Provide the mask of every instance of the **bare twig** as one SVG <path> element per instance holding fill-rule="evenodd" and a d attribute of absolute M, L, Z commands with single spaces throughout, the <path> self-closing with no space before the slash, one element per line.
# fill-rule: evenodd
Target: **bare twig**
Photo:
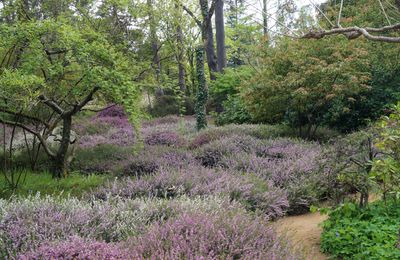
<path fill-rule="evenodd" d="M 344 0 L 341 0 L 340 8 L 337 21 L 337 27 L 341 27 L 340 23 L 341 19 L 342 12 L 343 10 L 343 6 Z"/>
<path fill-rule="evenodd" d="M 388 24 L 391 25 L 390 19 L 389 18 L 386 12 L 381 0 L 378 0 L 381 8 L 384 15 L 387 20 Z"/>

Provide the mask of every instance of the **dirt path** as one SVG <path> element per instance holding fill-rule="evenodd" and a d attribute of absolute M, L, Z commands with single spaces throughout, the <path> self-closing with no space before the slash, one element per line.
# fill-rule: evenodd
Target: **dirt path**
<path fill-rule="evenodd" d="M 324 221 L 327 217 L 326 215 L 321 215 L 318 213 L 311 213 L 302 215 L 286 217 L 277 221 L 276 225 L 278 233 L 286 235 L 295 246 L 303 250 L 307 257 L 307 259 L 318 260 L 322 260 L 329 259 L 324 254 L 320 252 L 320 237 L 322 229 L 319 226 L 320 223 Z"/>

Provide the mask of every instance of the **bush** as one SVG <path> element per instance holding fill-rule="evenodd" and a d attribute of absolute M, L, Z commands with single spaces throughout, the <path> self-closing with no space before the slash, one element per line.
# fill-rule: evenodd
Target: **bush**
<path fill-rule="evenodd" d="M 238 124 L 249 123 L 253 121 L 250 114 L 247 110 L 240 97 L 234 96 L 230 96 L 227 100 L 223 102 L 224 111 L 219 114 L 218 115 L 216 119 L 216 124 L 218 125 L 233 124 L 231 123 Z"/>
<path fill-rule="evenodd" d="M 98 174 L 111 173 L 116 173 L 133 159 L 133 147 L 123 147 L 111 144 L 104 144 L 89 148 L 82 149 L 82 147 L 76 151 L 76 157 L 72 163 L 71 166 L 72 169 L 87 174 L 94 173 Z"/>
<path fill-rule="evenodd" d="M 64 241 L 57 243 L 50 243 L 42 245 L 37 249 L 35 250 L 19 256 L 18 259 L 23 260 L 50 259 L 76 259 L 95 260 L 100 259 L 123 260 L 129 258 L 128 250 L 121 247 L 115 244 L 93 241 L 86 241 L 82 239 L 77 237 L 73 237 L 70 241 Z"/>
<path fill-rule="evenodd" d="M 400 101 L 399 104 L 394 107 L 394 112 L 389 116 L 380 121 L 379 136 L 377 146 L 387 155 L 383 158 L 380 158 L 374 161 L 371 177 L 373 177 L 375 181 L 379 183 L 382 192 L 385 199 L 389 197 L 400 198 L 400 123 Z"/>
<path fill-rule="evenodd" d="M 110 182 L 103 187 L 97 189 L 91 194 L 97 198 L 102 199 L 112 196 L 116 196 L 126 198 L 149 197 L 155 197 L 168 198 L 186 195 L 191 197 L 196 196 L 223 195 L 229 196 L 232 200 L 236 200 L 243 203 L 249 210 L 260 210 L 267 216 L 274 218 L 284 215 L 287 208 L 289 206 L 286 197 L 286 193 L 282 190 L 271 185 L 267 182 L 254 176 L 230 173 L 223 171 L 217 171 L 196 166 L 191 166 L 183 169 L 161 169 L 159 173 L 139 179 L 125 179 L 121 181 Z"/>
<path fill-rule="evenodd" d="M 143 127 L 153 127 L 158 125 L 167 124 L 177 124 L 181 118 L 177 116 L 169 115 L 170 116 L 161 117 L 146 121 L 145 120 L 142 124 Z"/>
<path fill-rule="evenodd" d="M 248 152 L 240 151 L 223 155 L 218 164 L 228 169 L 257 175 L 265 180 L 272 182 L 274 186 L 280 187 L 287 192 L 290 206 L 287 213 L 294 214 L 298 214 L 308 212 L 309 208 L 312 204 L 325 198 L 323 195 L 328 188 L 320 184 L 323 183 L 325 176 L 320 173 L 320 162 L 322 155 L 322 147 L 314 143 L 308 143 L 293 139 L 285 139 L 267 140 L 247 146 L 251 148 Z"/>
<path fill-rule="evenodd" d="M 157 224 L 151 228 L 146 235 L 137 239 L 132 242 L 135 248 L 135 258 L 140 259 L 276 259 L 297 259 L 302 257 L 290 249 L 290 245 L 279 239 L 269 224 L 263 220 L 258 218 L 254 218 L 244 214 L 238 214 L 231 216 L 228 214 L 215 214 L 211 215 L 202 213 L 185 214 L 177 218 L 172 219 L 161 225 Z"/>
<path fill-rule="evenodd" d="M 193 115 L 194 113 L 194 103 L 192 99 L 187 97 L 184 97 L 182 108 L 180 105 L 180 100 L 179 102 L 177 96 L 173 95 L 163 95 L 161 96 L 156 98 L 152 108 L 149 111 L 152 116 L 157 117 L 162 117 L 170 115 L 180 115 L 183 107 L 184 115 Z"/>
<path fill-rule="evenodd" d="M 125 112 L 123 107 L 119 105 L 113 104 L 111 104 L 107 106 L 107 108 L 97 113 L 97 117 L 99 118 L 103 117 L 103 118 L 107 117 L 111 117 L 126 118 L 127 116 Z"/>
<path fill-rule="evenodd" d="M 72 237 L 80 237 L 86 241 L 115 242 L 124 241 L 133 236 L 137 236 L 145 233 L 149 226 L 155 222 L 162 222 L 185 213 L 198 212 L 210 213 L 217 212 L 244 211 L 241 206 L 236 203 L 231 203 L 224 198 L 211 197 L 203 199 L 182 197 L 175 200 L 157 200 L 153 199 L 127 200 L 126 201 L 110 198 L 106 201 L 98 201 L 89 196 L 88 201 L 72 198 L 62 199 L 54 197 L 47 197 L 43 198 L 39 196 L 24 198 L 14 198 L 10 200 L 0 200 L 0 259 L 13 259 L 18 255 L 34 251 L 41 247 L 57 241 L 67 241 Z"/>
<path fill-rule="evenodd" d="M 123 175 L 128 176 L 134 176 L 139 177 L 155 173 L 159 170 L 159 166 L 156 162 L 149 160 L 143 161 L 145 160 L 134 160 L 134 161 L 125 166 L 122 171 Z"/>
<path fill-rule="evenodd" d="M 261 141 L 257 139 L 247 135 L 230 135 L 232 136 L 222 138 L 205 145 L 198 149 L 196 159 L 200 161 L 203 166 L 207 167 L 211 167 L 224 166 L 221 162 L 224 157 L 231 155 L 246 152 L 244 153 L 249 153 L 253 150 L 257 149 L 258 146 L 261 145 Z"/>
<path fill-rule="evenodd" d="M 398 247 L 400 215 L 400 208 L 398 203 L 389 202 L 387 206 L 381 201 L 379 201 L 361 209 L 354 204 L 349 203 L 345 204 L 334 210 L 329 215 L 329 219 L 324 222 L 321 244 L 322 251 L 332 254 L 335 257 L 342 259 L 400 259 L 400 248 Z"/>
<path fill-rule="evenodd" d="M 164 131 L 162 132 L 158 132 L 152 133 L 149 135 L 145 137 L 145 143 L 148 145 L 162 145 L 178 147 L 186 145 L 185 144 L 185 140 L 182 138 L 176 133 L 174 132 Z"/>
<path fill-rule="evenodd" d="M 313 136 L 316 128 L 322 126 L 331 126 L 333 122 L 338 122 L 337 119 L 352 112 L 356 99 L 363 100 L 365 92 L 369 91 L 368 85 L 371 77 L 370 68 L 371 61 L 365 45 L 359 42 L 349 42 L 344 39 L 337 38 L 334 42 L 327 38 L 316 41 L 298 41 L 282 40 L 277 48 L 271 48 L 260 64 L 259 71 L 247 82 L 241 94 L 242 99 L 255 122 L 270 123 L 288 123 L 302 135 L 308 138 Z"/>

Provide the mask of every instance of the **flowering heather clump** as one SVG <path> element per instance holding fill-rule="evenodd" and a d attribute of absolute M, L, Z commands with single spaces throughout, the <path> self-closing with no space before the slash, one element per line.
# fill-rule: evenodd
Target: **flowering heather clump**
<path fill-rule="evenodd" d="M 119 105 L 114 104 L 110 104 L 107 108 L 97 113 L 97 117 L 101 118 L 102 117 L 111 117 L 126 118 L 127 116 L 125 112 L 123 107 Z"/>
<path fill-rule="evenodd" d="M 100 144 L 112 144 L 125 146 L 128 145 L 133 145 L 135 140 L 135 136 L 134 129 L 126 118 L 118 118 L 109 117 L 105 118 L 97 118 L 93 119 L 91 127 L 96 129 L 96 131 L 100 131 L 100 133 L 90 133 L 90 130 L 84 135 L 79 138 L 79 146 L 83 148 L 88 148 L 96 146 Z"/>
<path fill-rule="evenodd" d="M 300 213 L 308 211 L 310 205 L 318 200 L 320 196 L 324 192 L 322 187 L 317 184 L 324 178 L 319 172 L 321 155 L 323 150 L 321 146 L 317 144 L 303 142 L 290 139 L 277 139 L 273 140 L 264 141 L 262 145 L 258 145 L 251 153 L 240 152 L 228 154 L 224 156 L 220 159 L 219 164 L 229 169 L 256 175 L 272 182 L 274 186 L 279 187 L 287 191 L 290 204 L 290 208 L 289 213 Z"/>
<path fill-rule="evenodd" d="M 289 205 L 286 196 L 285 192 L 254 176 L 229 173 L 224 171 L 217 171 L 196 166 L 189 166 L 191 167 L 180 169 L 161 169 L 159 173 L 139 179 L 126 179 L 122 181 L 116 181 L 108 183 L 107 185 L 96 190 L 93 194 L 96 198 L 104 199 L 110 196 L 117 196 L 126 198 L 149 197 L 156 197 L 169 198 L 184 195 L 192 196 L 223 195 L 229 196 L 232 199 L 242 202 L 248 209 L 261 211 L 268 217 L 275 218 L 283 215 L 286 209 Z"/>
<path fill-rule="evenodd" d="M 204 130 L 201 132 L 190 142 L 189 147 L 191 149 L 196 149 L 211 142 L 219 139 L 223 137 L 224 135 L 223 131 L 219 131 L 218 129 L 212 129 L 214 130 L 206 129 L 208 130 Z"/>
<path fill-rule="evenodd" d="M 37 197 L 30 197 L 22 200 L 15 199 L 3 204 L 0 222 L 0 252 L 8 256 L 12 256 L 17 253 L 22 253 L 36 249 L 42 244 L 48 242 L 56 240 L 65 240 L 73 236 L 109 242 L 112 241 L 121 241 L 132 235 L 143 232 L 144 228 L 145 218 L 140 212 L 142 204 L 134 201 L 126 202 L 111 201 L 105 202 L 93 201 L 90 203 L 76 199 L 59 200 L 53 197 L 47 197 L 44 199 Z"/>
<path fill-rule="evenodd" d="M 73 170 L 79 171 L 83 173 L 115 173 L 122 169 L 126 165 L 134 159 L 133 152 L 133 147 L 125 146 L 120 146 L 109 144 L 100 144 L 96 146 L 84 149 L 80 148 L 76 150 L 76 157 L 73 162 L 71 166 Z"/>
<path fill-rule="evenodd" d="M 8 201 L 0 200 L 0 259 L 8 259 L 24 253 L 31 252 L 42 246 L 54 241 L 67 241 L 72 237 L 77 236 L 89 241 L 117 242 L 124 241 L 130 237 L 143 234 L 152 223 L 166 220 L 184 213 L 189 213 L 194 211 L 211 212 L 243 211 L 241 206 L 222 198 L 212 197 L 203 199 L 195 198 L 189 199 L 184 196 L 174 200 L 141 199 L 135 200 L 122 200 L 110 198 L 106 201 L 99 201 L 92 198 L 87 201 L 74 198 L 62 199 L 51 197 L 42 198 L 36 196 L 25 198 L 16 198 Z"/>
<path fill-rule="evenodd" d="M 18 259 L 23 260 L 52 259 L 76 259 L 95 260 L 99 259 L 116 260 L 122 260 L 129 259 L 130 255 L 128 254 L 128 250 L 121 247 L 115 244 L 93 241 L 86 241 L 78 237 L 73 237 L 68 241 L 64 241 L 57 243 L 47 243 L 42 245 L 37 249 L 27 253 L 19 256 Z"/>
<path fill-rule="evenodd" d="M 261 141 L 250 136 L 246 136 L 232 135 L 233 136 L 223 138 L 210 143 L 198 149 L 196 158 L 200 161 L 203 166 L 208 167 L 212 167 L 223 166 L 222 161 L 223 157 L 232 155 L 240 153 L 250 153 L 256 150 L 262 143 Z"/>
<path fill-rule="evenodd" d="M 145 121 L 142 126 L 141 133 L 142 131 L 142 136 L 149 136 L 155 133 L 166 132 L 173 132 L 177 133 L 181 136 L 189 137 L 196 133 L 197 133 L 196 126 L 196 122 L 194 118 L 189 117 L 187 118 L 179 118 L 178 122 L 170 123 L 164 123 L 152 125 L 148 125 Z"/>
<path fill-rule="evenodd" d="M 173 147 L 158 145 L 152 146 L 147 146 L 138 154 L 132 157 L 128 163 L 124 164 L 127 171 L 127 175 L 137 176 L 136 172 L 137 173 L 141 173 L 147 174 L 154 173 L 160 169 L 158 168 L 182 168 L 197 164 L 196 160 L 192 154 L 183 149 L 177 149 Z M 143 168 L 148 169 L 142 171 L 142 167 Z M 133 174 L 129 174 L 130 171 Z M 137 174 L 142 175 L 144 174 Z"/>
<path fill-rule="evenodd" d="M 79 141 L 79 146 L 82 148 L 89 148 L 103 144 L 111 144 L 123 146 L 133 145 L 135 140 L 135 132 L 126 115 L 122 107 L 116 105 L 100 112 L 89 120 L 85 121 L 80 121 L 75 128 L 80 136 Z"/>
<path fill-rule="evenodd" d="M 161 132 L 157 132 L 153 133 L 145 137 L 145 143 L 148 145 L 164 145 L 169 146 L 180 147 L 185 145 L 185 140 L 176 133 L 174 132 L 165 131 Z"/>
<path fill-rule="evenodd" d="M 196 213 L 192 214 L 186 214 L 170 220 L 163 224 L 155 224 L 146 235 L 138 238 L 131 242 L 135 248 L 134 255 L 136 259 L 299 259 L 301 256 L 292 252 L 289 246 L 281 241 L 269 224 L 262 219 L 251 217 L 246 214 L 237 214 L 233 215 L 225 214 L 213 214 Z"/>
<path fill-rule="evenodd" d="M 171 115 L 171 116 L 162 117 L 150 120 L 143 122 L 143 127 L 153 127 L 158 125 L 167 124 L 177 124 L 181 119 L 180 117 Z"/>
<path fill-rule="evenodd" d="M 123 169 L 122 171 L 123 175 L 128 176 L 132 176 L 139 177 L 155 173 L 159 170 L 159 165 L 155 162 L 149 159 L 145 160 L 141 160 L 133 159 L 134 160 L 128 163 Z"/>
<path fill-rule="evenodd" d="M 194 149 L 198 148 L 204 145 L 222 138 L 233 136 L 249 136 L 253 137 L 257 139 L 267 139 L 274 138 L 282 136 L 287 135 L 288 130 L 283 126 L 259 125 L 245 125 L 247 124 L 239 125 L 232 124 L 219 127 L 210 127 L 202 131 L 196 135 L 190 143 L 189 148 Z"/>

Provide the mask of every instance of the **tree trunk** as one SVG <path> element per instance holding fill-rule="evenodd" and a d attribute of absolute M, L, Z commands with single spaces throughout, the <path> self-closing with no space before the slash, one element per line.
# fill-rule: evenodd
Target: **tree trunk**
<path fill-rule="evenodd" d="M 399 10 L 400 10 L 400 0 L 396 0 L 396 5 Z"/>
<path fill-rule="evenodd" d="M 204 43 L 208 66 L 210 70 L 210 76 L 211 80 L 215 80 L 216 78 L 214 73 L 219 71 L 218 70 L 215 51 L 214 44 L 214 38 L 212 24 L 210 20 L 210 22 L 206 22 L 206 18 L 208 15 L 208 0 L 199 0 L 202 15 L 203 19 L 203 25 L 208 24 L 209 25 L 205 27 L 207 28 L 202 28 L 202 39 Z"/>
<path fill-rule="evenodd" d="M 180 25 L 178 25 L 177 30 L 177 36 L 178 52 L 177 59 L 178 63 L 178 67 L 179 87 L 182 92 L 185 93 L 187 89 L 186 86 L 186 73 L 184 65 L 184 51 L 183 34 L 182 29 Z"/>
<path fill-rule="evenodd" d="M 264 37 L 267 38 L 268 38 L 268 7 L 267 9 L 268 0 L 263 0 L 263 27 Z"/>
<path fill-rule="evenodd" d="M 208 92 L 205 75 L 204 66 L 204 48 L 205 47 L 201 46 L 196 49 L 196 73 L 198 84 L 196 106 L 195 108 L 196 112 L 197 125 L 197 129 L 200 130 L 206 127 L 207 126 L 206 115 L 206 104 L 208 96 Z"/>
<path fill-rule="evenodd" d="M 217 67 L 219 72 L 223 72 L 223 71 L 226 66 L 226 53 L 225 38 L 225 34 L 224 13 L 224 1 L 222 0 L 218 0 L 216 1 L 215 12 L 216 36 L 217 48 L 217 61 L 218 65 Z"/>
<path fill-rule="evenodd" d="M 53 167 L 52 171 L 53 173 L 53 177 L 61 178 L 62 177 L 66 175 L 68 170 L 69 164 L 67 154 L 71 139 L 72 120 L 72 116 L 66 115 L 68 116 L 63 117 L 63 122 L 62 137 L 61 142 L 56 155 L 55 156 L 53 160 Z"/>
<path fill-rule="evenodd" d="M 156 25 L 153 16 L 153 0 L 147 0 L 147 6 L 149 10 L 149 24 L 150 36 L 151 44 L 153 55 L 153 64 L 155 67 L 155 78 L 158 85 L 157 88 L 156 92 L 156 96 L 161 96 L 165 93 L 160 85 L 161 64 L 161 60 L 159 54 L 159 48 L 156 30 Z"/>

